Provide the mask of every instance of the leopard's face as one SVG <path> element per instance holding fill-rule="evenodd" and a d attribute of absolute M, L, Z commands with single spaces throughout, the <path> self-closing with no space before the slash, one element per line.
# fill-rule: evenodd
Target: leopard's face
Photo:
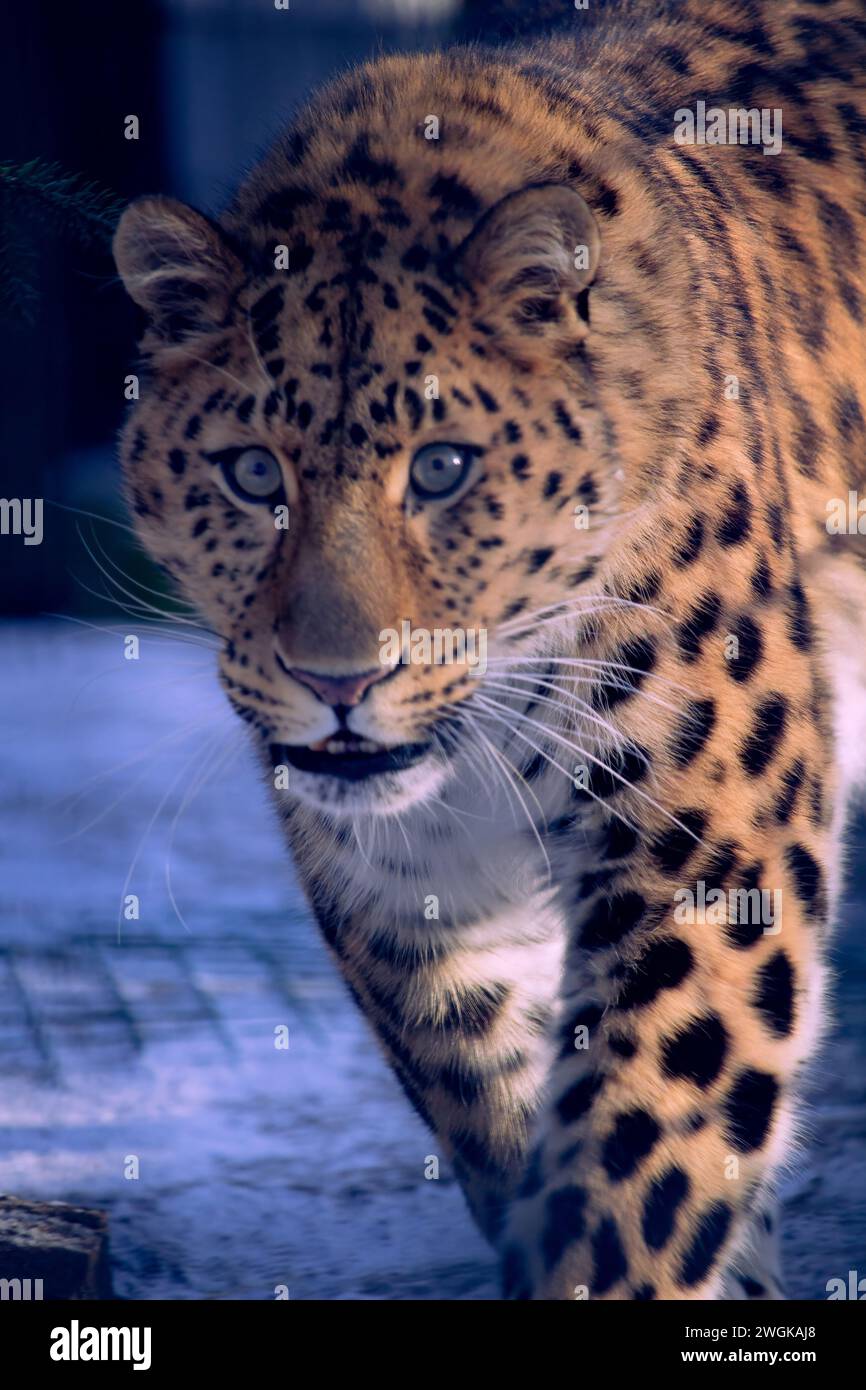
<path fill-rule="evenodd" d="M 579 345 L 584 328 L 581 282 L 563 265 L 527 273 L 519 255 L 543 205 L 545 220 L 584 215 L 582 200 L 537 189 L 529 207 L 508 214 L 456 259 L 420 266 L 404 251 L 348 264 L 339 236 L 324 233 L 302 272 L 244 273 L 214 228 L 181 206 L 158 199 L 132 206 L 118 235 L 117 258 L 132 293 L 151 275 L 150 376 L 123 434 L 123 457 L 130 495 L 143 541 L 223 640 L 219 672 L 230 702 L 255 731 L 266 764 L 287 768 L 288 793 L 333 814 L 392 813 L 438 793 L 481 734 L 497 742 L 496 717 L 466 720 L 480 681 L 496 682 L 499 661 L 539 648 L 565 614 L 569 622 L 592 593 L 617 486 Z M 179 271 L 177 245 L 191 230 L 198 236 L 199 293 L 189 294 L 190 255 Z M 569 245 L 582 229 L 562 228 Z"/>

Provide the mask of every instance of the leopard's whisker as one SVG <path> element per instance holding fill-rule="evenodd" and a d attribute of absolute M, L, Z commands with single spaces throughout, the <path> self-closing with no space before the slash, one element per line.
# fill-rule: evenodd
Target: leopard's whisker
<path fill-rule="evenodd" d="M 566 777 L 569 782 L 573 784 L 573 776 L 547 752 L 541 748 L 531 739 L 520 731 L 511 727 L 506 720 L 500 716 L 487 711 L 475 710 L 476 717 L 491 719 L 500 724 L 504 724 L 512 734 L 526 743 L 547 762 Z M 585 793 L 609 814 L 614 816 L 630 829 L 636 832 L 636 828 L 631 822 L 619 809 L 586 788 Z"/>
<path fill-rule="evenodd" d="M 48 498 L 45 498 L 45 504 L 74 515 L 98 521 L 122 530 L 126 532 L 138 540 L 137 534 L 133 526 L 115 519 Z"/>
<path fill-rule="evenodd" d="M 197 747 L 192 756 L 184 764 L 155 809 L 139 841 L 131 862 L 121 891 L 118 912 L 118 943 L 122 938 L 123 909 L 130 885 L 145 845 L 159 817 L 181 779 L 193 765 L 200 755 L 200 747 Z"/>
<path fill-rule="evenodd" d="M 537 797 L 519 771 L 500 748 L 486 738 L 481 729 L 476 726 L 474 731 L 482 742 L 482 751 L 506 793 L 506 800 L 510 804 L 515 825 L 517 824 L 516 807 L 512 804 L 512 792 L 515 800 L 522 801 L 515 778 L 521 782 L 533 796 L 540 811 L 542 809 Z"/>
<path fill-rule="evenodd" d="M 618 691 L 630 696 L 638 697 L 676 714 L 682 714 L 682 707 L 678 708 L 650 692 L 632 684 L 619 681 L 585 677 L 562 677 L 576 684 L 586 684 L 595 689 L 600 688 Z M 565 688 L 552 682 L 535 680 L 530 688 L 547 685 L 549 688 L 561 690 L 564 695 L 569 693 Z M 573 697 L 588 714 L 594 707 L 574 692 Z M 485 678 L 480 684 L 482 689 L 492 683 Z M 509 677 L 514 680 L 522 679 L 519 674 L 515 673 Z"/>
<path fill-rule="evenodd" d="M 153 604 L 128 589 L 102 565 L 89 546 L 81 531 L 77 527 L 79 536 L 86 551 L 100 572 L 106 579 L 118 592 L 122 593 L 141 609 L 145 613 L 157 614 L 161 618 L 168 618 L 172 621 L 211 635 L 210 630 L 205 628 L 200 624 L 181 614 L 175 614 L 168 610 Z"/>
<path fill-rule="evenodd" d="M 502 683 L 485 681 L 482 689 L 493 689 L 501 694 L 510 695 L 528 703 L 541 703 L 554 708 L 563 713 L 571 713 L 581 721 L 585 719 L 597 724 L 609 734 L 608 740 L 581 729 L 581 737 L 588 737 L 601 744 L 610 743 L 611 736 L 621 747 L 632 741 L 621 737 L 613 725 L 603 719 L 584 701 L 577 696 L 570 696 L 570 700 L 578 702 L 570 705 L 566 702 L 535 694 L 533 690 L 522 690 Z M 552 689 L 558 689 L 558 687 L 545 683 Z M 633 749 L 637 752 L 637 745 L 632 744 Z M 561 692 L 568 696 L 570 692 Z"/>
<path fill-rule="evenodd" d="M 245 325 L 248 342 L 252 352 L 253 358 L 269 394 L 275 389 L 284 397 L 283 387 L 278 385 L 268 373 L 256 342 L 248 307 L 244 312 L 245 316 Z"/>
<path fill-rule="evenodd" d="M 610 671 L 641 675 L 644 679 L 657 681 L 690 695 L 692 691 L 689 687 L 653 672 L 619 662 L 609 660 L 585 658 L 567 658 L 548 656 L 528 657 L 517 656 L 513 657 L 488 657 L 486 663 L 488 669 L 495 666 L 510 667 L 533 665 L 554 666 L 564 666 L 580 669 L 596 670 L 601 669 Z"/>
<path fill-rule="evenodd" d="M 487 746 L 491 754 L 503 767 L 503 774 L 511 785 L 539 847 L 545 863 L 549 880 L 553 876 L 548 853 L 536 824 L 514 778 L 518 776 L 536 801 L 546 825 L 543 809 L 537 797 L 502 750 L 496 748 L 486 737 L 482 730 L 476 725 L 475 732 Z"/>
<path fill-rule="evenodd" d="M 176 813 L 170 830 L 166 852 L 165 869 L 165 880 L 168 897 L 177 919 L 188 933 L 192 933 L 178 906 L 173 888 L 171 872 L 171 861 L 175 838 L 182 815 L 209 781 L 220 771 L 224 772 L 243 747 L 244 743 L 242 732 L 233 725 L 229 735 L 224 738 L 221 755 L 215 763 L 208 755 L 219 747 L 223 732 L 218 731 L 204 752 L 203 759 L 205 766 L 197 778 L 193 778 Z"/>
<path fill-rule="evenodd" d="M 250 383 L 242 381 L 225 368 L 198 356 L 187 350 L 176 348 L 177 353 L 211 370 L 218 372 L 226 377 L 247 394 L 256 395 L 256 388 Z"/>
<path fill-rule="evenodd" d="M 362 858 L 372 874 L 375 872 L 374 867 L 370 860 L 368 853 L 364 849 L 360 837 L 357 821 L 353 816 L 351 823 L 352 832 Z"/>
<path fill-rule="evenodd" d="M 598 720 L 597 723 L 604 729 L 608 736 L 605 738 L 596 733 L 590 733 L 581 727 L 580 735 L 582 739 L 586 738 L 603 749 L 613 746 L 619 750 L 630 746 L 635 755 L 639 755 L 641 750 L 632 741 L 621 736 L 613 726 L 606 725 L 604 721 Z M 544 697 L 536 697 L 536 702 L 551 705 L 562 713 L 564 707 L 557 702 Z M 550 727 L 549 736 L 559 743 L 564 736 L 564 731 Z M 509 705 L 509 710 L 518 718 L 524 717 L 526 711 L 517 709 L 513 710 Z M 587 712 L 576 710 L 575 714 L 578 719 L 588 717 Z M 509 694 L 513 692 L 504 692 L 500 689 L 498 693 Z"/>
<path fill-rule="evenodd" d="M 124 571 L 108 553 L 102 545 L 96 532 L 92 529 L 92 541 L 106 562 L 121 576 L 136 587 L 158 598 L 167 596 L 161 591 L 156 589 Z M 172 602 L 194 614 L 197 610 L 194 605 L 186 600 L 172 595 Z M 174 617 L 173 609 L 164 611 L 167 617 Z M 203 632 L 212 630 L 202 626 Z"/>
<path fill-rule="evenodd" d="M 443 750 L 447 757 L 449 746 L 458 756 L 466 751 L 457 736 L 457 731 L 447 726 L 441 726 L 432 731 L 434 740 Z M 472 772 L 478 779 L 481 786 L 486 787 L 480 771 L 474 762 L 470 760 L 469 765 Z M 463 814 L 472 814 L 467 812 Z"/>
<path fill-rule="evenodd" d="M 442 798 L 432 794 L 428 799 L 430 804 L 436 804 L 453 816 L 476 821 L 485 822 L 490 818 L 467 811 L 465 808 L 456 807 L 451 805 Z M 422 802 L 421 807 L 422 811 L 427 808 L 427 802 Z"/>
<path fill-rule="evenodd" d="M 489 791 L 489 784 L 485 782 L 482 767 L 489 766 L 496 781 L 505 791 L 506 802 L 514 818 L 515 812 L 512 803 L 512 794 L 510 785 L 503 776 L 502 770 L 491 756 L 489 748 L 483 747 L 478 750 L 483 760 L 482 766 L 477 766 L 474 760 L 470 759 L 470 766 L 484 789 Z M 466 755 L 467 751 L 466 747 L 455 734 L 454 739 L 454 745 L 458 754 Z M 465 729 L 469 727 L 468 722 L 460 721 L 460 728 Z"/>
<path fill-rule="evenodd" d="M 146 750 L 112 769 L 95 775 L 87 781 L 72 798 L 61 798 L 56 804 L 60 807 L 64 807 L 67 814 L 72 812 L 75 806 L 86 793 L 87 788 L 107 779 L 118 772 L 150 758 L 155 748 L 193 736 L 197 732 L 207 728 L 222 716 L 216 715 L 206 721 L 199 720 L 161 739 Z M 96 825 L 125 800 L 126 796 L 140 784 L 149 770 L 146 766 L 124 789 L 117 798 L 83 826 L 56 842 L 59 845 L 70 843 L 79 838 Z"/>
<path fill-rule="evenodd" d="M 156 750 L 201 726 L 201 722 L 196 720 L 179 730 L 173 730 L 154 741 L 143 750 L 106 769 L 94 774 L 81 783 L 77 791 L 65 794 L 49 804 L 54 809 L 71 811 L 91 787 L 153 755 Z"/>
<path fill-rule="evenodd" d="M 612 743 L 617 748 L 629 748 L 638 756 L 641 750 L 636 742 L 619 730 L 588 703 L 579 696 L 561 688 L 552 682 L 541 682 L 542 685 L 565 696 L 567 703 L 562 704 L 557 700 L 535 694 L 538 683 L 526 689 L 485 681 L 481 689 L 491 688 L 520 700 L 526 705 L 538 702 L 550 705 L 573 715 L 581 727 L 581 737 L 591 737 L 593 741 L 603 745 Z M 604 730 L 607 735 L 606 739 L 598 735 L 591 735 L 582 727 L 586 721 Z M 526 713 L 525 709 L 518 712 Z"/>
<path fill-rule="evenodd" d="M 698 842 L 700 838 L 691 829 L 670 813 L 657 801 L 639 787 L 634 786 L 625 776 L 596 757 L 585 749 L 560 735 L 554 733 L 546 726 L 526 715 L 516 715 L 519 721 L 540 729 L 545 736 L 552 738 L 563 746 L 579 754 L 601 768 L 609 775 L 630 789 L 632 793 L 643 800 L 659 813 Z M 479 695 L 474 697 L 488 707 L 494 707 L 511 714 L 515 713 L 509 708 L 493 698 Z"/>
<path fill-rule="evenodd" d="M 491 690 L 500 694 L 514 697 L 525 705 L 534 704 L 543 704 L 558 711 L 563 716 L 571 715 L 580 719 L 587 718 L 614 733 L 613 726 L 607 726 L 604 721 L 597 717 L 593 718 L 595 714 L 587 704 L 568 692 L 559 692 L 565 698 L 557 699 L 535 693 L 535 689 L 520 689 L 501 682 L 484 681 L 482 691 Z M 606 742 L 597 735 L 587 735 L 599 742 Z M 550 689 L 559 689 L 551 685 Z"/>
<path fill-rule="evenodd" d="M 160 692 L 186 682 L 193 681 L 208 673 L 212 673 L 212 663 L 199 661 L 186 663 L 161 663 L 160 672 L 155 675 Z M 122 674 L 120 663 L 116 662 L 110 667 L 105 668 L 86 680 L 78 689 L 67 708 L 67 715 L 71 715 L 76 709 L 81 696 L 96 683 L 104 681 L 114 675 Z M 167 678 L 162 678 L 161 671 L 182 669 L 186 667 L 186 674 Z"/>
<path fill-rule="evenodd" d="M 603 593 L 591 592 L 560 599 L 528 612 L 522 612 L 499 626 L 504 628 L 523 623 L 547 613 L 554 612 L 565 612 L 578 611 L 587 605 L 600 602 L 620 603 L 625 601 L 616 596 Z"/>
<path fill-rule="evenodd" d="M 669 615 L 650 604 L 602 593 L 577 596 L 549 606 L 550 608 L 561 609 L 567 612 L 573 610 L 579 617 L 588 615 L 581 605 L 585 603 L 594 603 L 602 605 L 599 609 L 590 610 L 590 614 L 614 609 L 635 609 L 669 621 Z M 526 627 L 533 619 L 547 610 L 543 608 L 527 614 L 522 613 L 499 625 L 499 632 L 508 632 L 516 625 L 520 628 Z"/>
<path fill-rule="evenodd" d="M 148 640 L 160 644 L 175 643 L 195 647 L 202 647 L 210 651 L 217 651 L 221 648 L 215 644 L 206 642 L 186 632 L 176 632 L 166 624 L 143 621 L 139 621 L 137 625 L 141 631 L 148 634 Z M 111 637 L 124 637 L 129 634 L 126 628 L 109 628 L 71 615 L 52 612 L 46 612 L 44 616 L 74 624 Z M 155 632 L 160 636 L 149 636 Z M 96 595 L 105 599 L 106 595 Z"/>

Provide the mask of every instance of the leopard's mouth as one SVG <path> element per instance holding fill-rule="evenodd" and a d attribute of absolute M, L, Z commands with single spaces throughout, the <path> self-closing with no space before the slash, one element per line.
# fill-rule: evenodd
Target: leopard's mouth
<path fill-rule="evenodd" d="M 346 730 L 340 730 L 326 738 L 305 746 L 273 743 L 270 750 L 275 763 L 285 763 L 302 772 L 335 777 L 350 781 L 359 781 L 382 773 L 403 771 L 422 760 L 431 749 L 430 742 L 405 743 L 388 747 Z"/>

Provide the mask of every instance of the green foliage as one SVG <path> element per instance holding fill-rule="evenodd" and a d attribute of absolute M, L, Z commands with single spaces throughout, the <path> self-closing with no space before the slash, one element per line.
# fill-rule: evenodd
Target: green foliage
<path fill-rule="evenodd" d="M 24 163 L 0 162 L 0 315 L 24 323 L 33 323 L 40 302 L 38 245 L 42 233 L 47 230 L 71 240 L 81 248 L 92 251 L 106 251 L 123 205 L 117 196 L 80 175 L 66 172 L 57 165 L 37 158 Z"/>

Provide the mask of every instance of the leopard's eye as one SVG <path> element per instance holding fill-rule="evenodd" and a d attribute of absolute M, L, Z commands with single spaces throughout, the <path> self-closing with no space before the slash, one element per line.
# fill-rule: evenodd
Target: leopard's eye
<path fill-rule="evenodd" d="M 259 504 L 276 502 L 283 492 L 283 480 L 280 467 L 273 455 L 263 448 L 254 447 L 225 453 L 219 460 L 225 478 L 232 491 L 244 501 Z"/>
<path fill-rule="evenodd" d="M 425 446 L 418 450 L 413 458 L 410 470 L 410 483 L 415 495 L 423 499 L 444 498 L 456 492 L 465 478 L 478 451 L 469 446 L 446 443 L 438 443 Z"/>

